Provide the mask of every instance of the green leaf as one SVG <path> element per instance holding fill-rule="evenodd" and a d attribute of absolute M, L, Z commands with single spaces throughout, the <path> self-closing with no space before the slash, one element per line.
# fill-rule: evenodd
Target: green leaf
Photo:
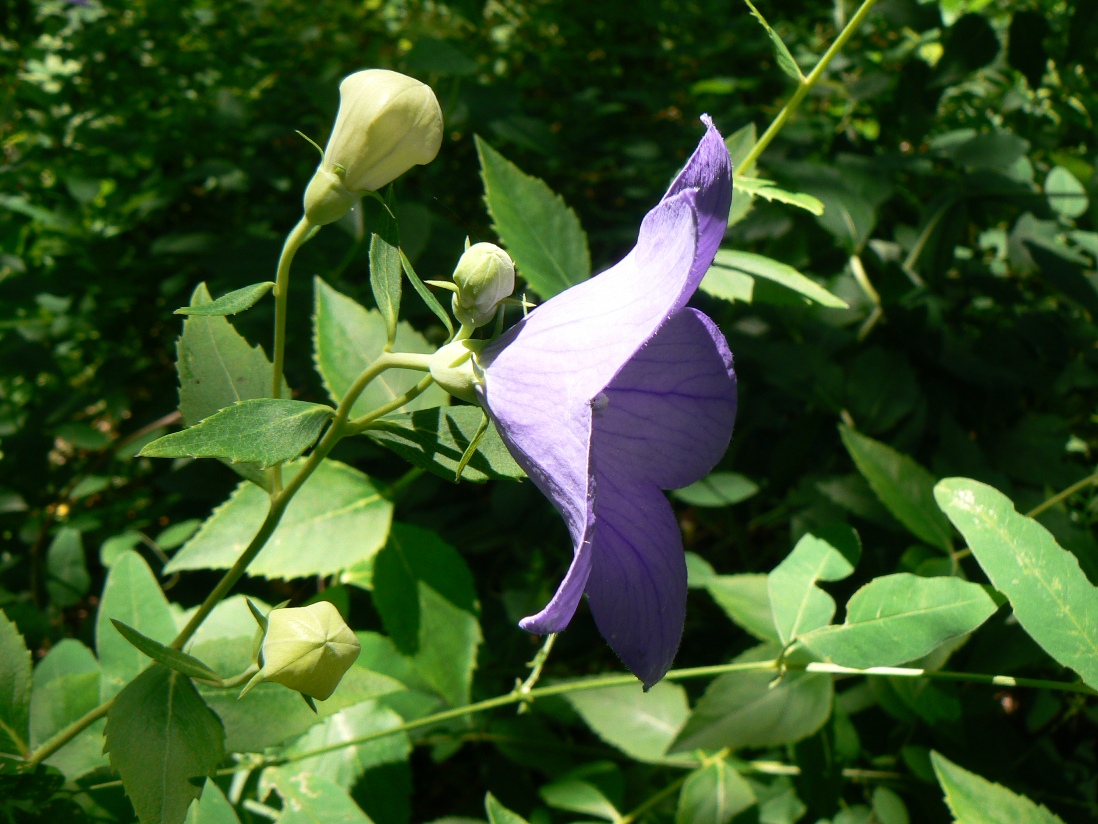
<path fill-rule="evenodd" d="M 858 469 L 885 507 L 911 532 L 925 542 L 946 551 L 952 548 L 952 532 L 948 520 L 934 503 L 934 478 L 926 469 L 909 457 L 880 442 L 861 434 L 847 426 L 840 425 L 840 433 L 843 443 Z"/>
<path fill-rule="evenodd" d="M 724 760 L 720 759 L 691 773 L 684 784 L 680 793 L 675 820 L 675 824 L 729 824 L 733 817 L 757 803 L 754 791 L 745 779 Z"/>
<path fill-rule="evenodd" d="M 481 174 L 485 190 L 485 201 L 495 229 L 522 276 L 536 293 L 547 299 L 588 278 L 592 272 L 586 236 L 574 211 L 540 179 L 525 174 L 477 135 L 475 142 L 481 166 Z"/>
<path fill-rule="evenodd" d="M 832 294 L 814 281 L 787 265 L 761 255 L 729 249 L 719 249 L 714 260 L 713 268 L 745 274 L 756 279 L 760 278 L 778 285 L 820 305 L 831 308 L 848 308 L 846 302 Z"/>
<path fill-rule="evenodd" d="M 4 613 L 0 611 L 0 751 L 25 756 L 28 751 L 28 730 L 32 677 L 31 656 L 17 627 Z"/>
<path fill-rule="evenodd" d="M 49 680 L 35 679 L 30 706 L 30 734 L 32 747 L 37 747 L 96 708 L 100 702 L 100 673 L 96 663 L 92 670 L 64 674 Z M 45 763 L 57 768 L 70 780 L 75 780 L 98 768 L 107 766 L 109 762 L 103 754 L 105 718 L 95 722 L 47 759 Z"/>
<path fill-rule="evenodd" d="M 775 625 L 782 643 L 786 644 L 807 633 L 827 625 L 834 616 L 836 606 L 832 597 L 817 586 L 818 581 L 836 581 L 844 579 L 852 573 L 860 557 L 861 548 L 857 533 L 848 526 L 835 525 L 818 529 L 802 537 L 791 552 L 768 576 L 768 591 Z"/>
<path fill-rule="evenodd" d="M 702 291 L 716 298 L 732 302 L 752 303 L 754 299 L 755 280 L 753 276 L 734 270 L 716 266 L 711 266 L 698 287 Z"/>
<path fill-rule="evenodd" d="M 233 807 L 213 780 L 207 779 L 203 787 L 199 800 L 189 808 L 184 824 L 241 824 Z"/>
<path fill-rule="evenodd" d="M 838 665 L 856 668 L 899 665 L 925 656 L 944 643 L 974 630 L 996 611 L 998 605 L 982 586 L 951 577 L 925 578 L 906 573 L 900 573 L 876 578 L 858 590 L 848 602 L 845 624 L 823 627 L 798 639 L 815 653 Z"/>
<path fill-rule="evenodd" d="M 326 459 L 292 499 L 279 525 L 248 571 L 250 575 L 271 578 L 294 578 L 315 575 L 328 575 L 373 557 L 386 542 L 392 515 L 392 504 L 384 498 L 366 475 L 342 463 Z M 263 491 L 248 484 L 241 484 L 178 552 L 165 568 L 165 574 L 192 569 L 229 569 L 252 540 L 267 514 L 270 499 Z M 298 462 L 283 468 L 287 482 L 294 477 L 302 464 Z"/>
<path fill-rule="evenodd" d="M 106 736 L 111 765 L 120 774 L 125 789 L 142 824 L 179 824 L 184 821 L 189 805 L 201 795 L 201 785 L 191 779 L 213 775 L 223 756 L 223 731 L 220 722 L 204 703 L 189 679 L 163 666 L 154 665 L 139 676 L 116 696 L 107 717 Z"/>
<path fill-rule="evenodd" d="M 283 810 L 278 819 L 279 824 L 372 824 L 370 818 L 358 807 L 345 790 L 326 778 L 315 774 L 294 774 L 285 768 L 271 767 L 263 771 L 259 784 L 260 800 L 266 799 L 273 787 L 283 799 Z"/>
<path fill-rule="evenodd" d="M 691 485 L 671 492 L 672 496 L 689 505 L 700 507 L 725 507 L 738 503 L 755 495 L 758 491 L 758 485 L 745 476 L 731 472 L 714 472 Z"/>
<path fill-rule="evenodd" d="M 1043 525 L 1016 512 L 1011 500 L 992 487 L 970 479 L 950 478 L 940 482 L 933 492 L 939 504 L 962 534 L 976 559 L 993 585 L 1007 596 L 1019 623 L 1034 640 L 1059 663 L 1075 670 L 1090 687 L 1098 689 L 1098 589 L 1092 585 L 1080 567 L 1077 557 L 1061 547 Z"/>
<path fill-rule="evenodd" d="M 445 309 L 416 272 L 411 262 L 405 253 L 401 249 L 400 258 L 402 267 L 413 287 L 425 304 L 440 321 L 446 329 L 449 340 L 454 337 L 455 331 L 449 315 Z"/>
<path fill-rule="evenodd" d="M 762 574 L 717 575 L 705 581 L 704 586 L 717 603 L 733 622 L 761 641 L 778 643 L 780 639 L 774 623 L 773 611 L 770 602 L 768 587 L 769 576 Z"/>
<path fill-rule="evenodd" d="M 790 192 L 779 187 L 775 182 L 761 178 L 738 176 L 734 180 L 735 189 L 752 196 L 761 197 L 769 202 L 778 202 L 792 205 L 805 210 L 817 216 L 823 215 L 825 208 L 823 203 L 814 196 L 804 193 L 798 193 Z"/>
<path fill-rule="evenodd" d="M 776 682 L 776 672 L 767 670 L 755 672 L 732 672 L 719 676 L 708 687 L 672 746 L 673 753 L 695 749 L 716 750 L 724 748 L 763 747 L 793 743 L 814 734 L 830 716 L 833 691 L 831 676 L 789 670 Z M 780 647 L 764 645 L 750 650 L 734 659 L 737 663 L 770 660 L 777 657 Z"/>
<path fill-rule="evenodd" d="M 725 144 L 729 152 L 732 167 L 736 175 L 734 182 L 734 193 L 739 181 L 739 175 L 748 174 L 753 168 L 739 168 L 756 144 L 757 140 L 757 131 L 754 123 L 750 122 L 738 129 L 724 140 Z"/>
<path fill-rule="evenodd" d="M 369 310 L 334 289 L 318 277 L 315 281 L 314 355 L 318 371 L 332 400 L 338 404 L 356 379 L 385 349 L 387 339 L 386 318 L 376 310 Z M 421 372 L 403 369 L 391 369 L 383 373 L 364 390 L 352 408 L 351 416 L 365 414 L 395 399 L 416 385 L 425 376 Z M 431 353 L 435 350 L 419 333 L 406 323 L 401 322 L 396 326 L 394 350 L 419 354 Z M 448 395 L 437 386 L 432 386 L 403 408 L 409 411 L 439 406 L 448 402 Z"/>
<path fill-rule="evenodd" d="M 1062 166 L 1056 166 L 1049 173 L 1045 181 L 1044 190 L 1050 206 L 1054 211 L 1062 217 L 1072 219 L 1077 218 L 1085 214 L 1088 208 L 1088 199 L 1086 189 L 1072 173 Z"/>
<path fill-rule="evenodd" d="M 102 669 L 101 698 L 105 700 L 114 696 L 148 666 L 150 659 L 127 641 L 113 625 L 112 619 L 116 619 L 137 630 L 147 637 L 165 644 L 171 643 L 177 630 L 171 609 L 149 566 L 135 551 L 127 551 L 118 558 L 110 571 L 104 587 L 96 624 L 96 645 Z M 266 496 L 261 490 L 255 489 L 255 493 Z"/>
<path fill-rule="evenodd" d="M 564 696 L 592 730 L 605 742 L 616 747 L 637 761 L 659 763 L 667 761 L 666 751 L 685 722 L 689 712 L 686 691 L 679 685 L 661 681 L 645 693 L 639 684 L 571 692 Z"/>
<path fill-rule="evenodd" d="M 945 800 L 959 824 L 1002 824 L 1007 821 L 1013 824 L 1064 824 L 1063 820 L 1043 806 L 960 767 L 936 752 L 931 752 L 931 760 L 936 775 L 945 795 Z"/>
<path fill-rule="evenodd" d="M 414 465 L 454 482 L 457 467 L 466 449 L 482 423 L 484 413 L 478 407 L 462 405 L 419 410 L 409 414 L 393 415 L 376 421 L 363 433 Z M 476 451 L 462 473 L 462 480 L 481 482 L 491 479 L 521 479 L 526 475 L 511 456 L 494 425 L 490 425 L 484 434 Z"/>
<path fill-rule="evenodd" d="M 593 784 L 575 777 L 566 777 L 539 788 L 539 794 L 544 802 L 552 808 L 608 820 L 612 822 L 619 820 L 620 814 L 615 806 L 598 787 Z"/>
<path fill-rule="evenodd" d="M 234 315 L 251 307 L 275 286 L 275 282 L 261 282 L 230 292 L 215 300 L 198 305 L 193 305 L 176 309 L 174 314 L 193 316 L 219 316 Z"/>
<path fill-rule="evenodd" d="M 273 368 L 260 347 L 251 347 L 226 318 L 218 316 L 193 316 L 184 320 L 182 333 L 177 342 L 177 368 L 179 380 L 179 410 L 185 425 L 192 426 L 222 409 L 245 400 L 268 397 L 271 392 Z M 246 464 L 236 464 L 231 467 L 238 473 L 267 489 L 268 479 L 259 467 Z M 193 293 L 190 305 L 194 307 L 210 303 L 211 299 L 205 284 L 200 284 Z M 292 395 L 284 381 L 282 396 Z"/>
<path fill-rule="evenodd" d="M 118 620 L 112 619 L 113 624 L 120 634 L 136 648 L 154 660 L 186 676 L 217 682 L 219 678 L 218 674 L 205 664 L 193 656 L 157 642 L 149 638 Z"/>
<path fill-rule="evenodd" d="M 145 446 L 137 455 L 144 457 L 175 458 L 185 457 L 218 458 L 233 463 L 253 463 L 263 469 L 295 459 L 315 443 L 325 423 L 335 415 L 335 410 L 328 406 L 286 399 L 261 398 L 241 402 L 220 411 L 187 429 L 158 438 Z"/>
<path fill-rule="evenodd" d="M 910 824 L 910 818 L 905 804 L 899 795 L 886 787 L 876 787 L 873 792 L 871 799 L 873 815 L 879 824 Z"/>
<path fill-rule="evenodd" d="M 489 824 L 528 824 L 528 822 L 520 816 L 504 806 L 489 792 L 485 797 L 485 808 Z"/>
<path fill-rule="evenodd" d="M 783 73 L 797 84 L 805 83 L 805 78 L 783 41 L 749 0 L 744 0 L 753 15 L 765 29 L 771 41 L 777 62 Z"/>
<path fill-rule="evenodd" d="M 55 536 L 48 549 L 46 559 L 46 569 L 47 575 L 46 588 L 52 603 L 61 609 L 79 603 L 89 590 L 91 579 L 87 569 L 80 531 L 70 527 L 64 527 Z"/>
<path fill-rule="evenodd" d="M 384 319 L 388 344 L 392 347 L 396 340 L 402 289 L 402 269 L 398 225 L 391 212 L 393 193 L 391 186 L 387 193 L 386 208 L 382 211 L 380 232 L 371 236 L 369 251 L 371 288 L 378 310 Z"/>
<path fill-rule="evenodd" d="M 403 524 L 394 524 L 388 542 L 375 561 L 373 601 L 386 629 L 400 651 L 413 657 L 418 672 L 451 706 L 467 703 L 481 635 L 477 614 L 479 610 L 472 576 L 460 554 L 432 532 Z"/>

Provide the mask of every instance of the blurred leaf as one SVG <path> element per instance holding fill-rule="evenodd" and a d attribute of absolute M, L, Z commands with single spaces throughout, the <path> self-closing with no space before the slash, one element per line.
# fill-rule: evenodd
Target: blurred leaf
<path fill-rule="evenodd" d="M 946 551 L 952 547 L 952 533 L 948 521 L 934 503 L 934 477 L 911 458 L 842 424 L 840 433 L 843 443 L 859 471 L 888 510 L 916 536 L 930 544 Z"/>
<path fill-rule="evenodd" d="M 1050 171 L 1045 181 L 1044 192 L 1051 208 L 1062 217 L 1072 219 L 1077 218 L 1085 214 L 1088 208 L 1088 199 L 1086 189 L 1073 174 L 1062 166 L 1055 166 Z"/>
<path fill-rule="evenodd" d="M 275 286 L 275 282 L 260 282 L 228 293 L 213 301 L 176 309 L 174 314 L 180 315 L 203 316 L 219 316 L 234 315 L 251 307 Z"/>
<path fill-rule="evenodd" d="M 844 579 L 852 573 L 861 555 L 861 546 L 857 533 L 850 527 L 835 525 L 819 528 L 801 538 L 791 552 L 768 576 L 768 592 L 775 625 L 782 643 L 787 644 L 801 636 L 828 624 L 834 616 L 836 606 L 833 598 L 817 586 L 818 581 L 835 581 Z"/>
<path fill-rule="evenodd" d="M 203 786 L 199 800 L 190 807 L 185 820 L 185 824 L 241 824 L 234 809 L 215 782 L 208 778 Z"/>
<path fill-rule="evenodd" d="M 756 803 L 755 795 L 747 781 L 722 758 L 695 771 L 689 775 L 680 792 L 675 824 L 729 824 L 733 817 Z"/>
<path fill-rule="evenodd" d="M 187 429 L 164 436 L 144 446 L 138 455 L 144 457 L 177 458 L 181 457 L 219 458 L 232 463 L 254 463 L 263 469 L 295 459 L 314 444 L 324 426 L 336 413 L 328 406 L 286 399 L 260 398 L 241 402 L 220 411 Z"/>
<path fill-rule="evenodd" d="M 46 571 L 47 575 L 46 588 L 52 603 L 59 608 L 72 606 L 80 602 L 89 590 L 91 579 L 87 569 L 83 545 L 80 531 L 71 527 L 64 527 L 59 531 L 50 544 L 46 558 Z"/>
<path fill-rule="evenodd" d="M 600 689 L 584 690 L 569 693 L 564 696 L 592 730 L 605 742 L 616 747 L 637 761 L 659 763 L 664 761 L 667 749 L 687 719 L 689 708 L 685 690 L 679 685 L 661 681 L 645 693 L 638 684 Z"/>
<path fill-rule="evenodd" d="M 0 751 L 24 756 L 28 751 L 28 730 L 32 680 L 31 656 L 17 627 L 4 613 L 0 611 Z"/>
<path fill-rule="evenodd" d="M 994 586 L 1008 597 L 1018 621 L 1030 636 L 1059 663 L 1075 670 L 1090 687 L 1098 689 L 1098 590 L 1085 576 L 1076 557 L 1059 546 L 1047 529 L 1033 519 L 1017 513 L 1011 500 L 992 487 L 970 479 L 950 478 L 940 482 L 934 490 L 938 503 L 961 532 L 975 557 Z"/>
<path fill-rule="evenodd" d="M 995 612 L 998 605 L 982 586 L 951 577 L 924 578 L 906 572 L 875 578 L 856 592 L 848 602 L 844 625 L 823 627 L 801 637 L 800 641 L 815 653 L 838 665 L 862 669 L 881 666 L 893 666 L 921 658 L 948 641 L 973 631 Z"/>
<path fill-rule="evenodd" d="M 761 641 L 778 643 L 780 639 L 776 628 L 769 596 L 767 574 L 743 574 L 714 576 L 703 585 L 732 621 Z"/>
<path fill-rule="evenodd" d="M 786 76 L 798 84 L 805 82 L 804 76 L 783 41 L 749 0 L 744 0 L 753 15 L 765 29 L 772 45 L 778 65 Z"/>
<path fill-rule="evenodd" d="M 140 675 L 116 696 L 107 717 L 106 736 L 111 765 L 120 774 L 126 791 L 142 824 L 181 824 L 191 803 L 200 796 L 202 784 L 193 782 L 194 778 L 213 775 L 223 756 L 223 729 L 217 718 L 205 705 L 189 679 L 165 667 L 155 664 Z"/>
<path fill-rule="evenodd" d="M 698 287 L 701 291 L 717 298 L 731 302 L 753 303 L 755 281 L 754 277 L 738 270 L 715 266 L 711 266 Z"/>
<path fill-rule="evenodd" d="M 203 679 L 217 682 L 220 676 L 196 658 L 188 654 L 159 643 L 145 636 L 120 621 L 112 619 L 112 622 L 119 633 L 136 648 L 157 662 L 188 677 Z"/>
<path fill-rule="evenodd" d="M 673 497 L 691 506 L 704 507 L 725 507 L 738 503 L 755 495 L 759 488 L 757 484 L 741 474 L 730 472 L 713 472 L 691 485 L 671 492 Z"/>
<path fill-rule="evenodd" d="M 412 464 L 454 482 L 457 467 L 466 449 L 482 423 L 484 413 L 478 406 L 462 405 L 419 410 L 410 414 L 395 414 L 376 421 L 363 434 L 391 450 Z M 480 482 L 491 479 L 521 479 L 526 477 L 507 449 L 494 425 L 490 423 L 473 456 L 462 472 L 461 480 Z"/>
<path fill-rule="evenodd" d="M 381 215 L 381 231 L 371 235 L 369 251 L 371 288 L 377 307 L 385 322 L 386 338 L 389 345 L 393 346 L 396 340 L 401 299 L 403 272 L 399 248 L 400 244 L 397 222 L 390 213 L 393 199 L 393 191 L 391 186 L 386 197 L 386 208 Z M 320 280 L 317 284 L 319 300 Z"/>
<path fill-rule="evenodd" d="M 100 702 L 100 675 L 98 663 L 88 649 L 75 640 L 67 639 L 48 653 L 35 672 L 30 709 L 30 743 L 32 748 L 37 747 L 96 708 Z M 46 763 L 61 770 L 69 780 L 74 780 L 98 768 L 108 766 L 108 760 L 103 754 L 103 734 L 104 720 L 98 720 L 47 759 Z M 54 656 L 47 669 L 42 666 Z M 62 649 L 66 645 L 73 645 L 67 650 Z M 56 666 L 56 673 L 48 672 Z"/>
<path fill-rule="evenodd" d="M 544 802 L 552 808 L 594 817 L 614 822 L 620 819 L 620 814 L 615 806 L 598 787 L 593 784 L 578 778 L 566 777 L 539 788 L 538 792 Z"/>
<path fill-rule="evenodd" d="M 1029 148 L 1029 142 L 1010 131 L 977 133 L 954 147 L 949 153 L 955 163 L 976 170 L 983 169 L 1001 171 L 1008 169 L 1026 154 Z"/>
<path fill-rule="evenodd" d="M 284 767 L 269 767 L 260 775 L 259 788 L 260 800 L 265 799 L 274 788 L 283 799 L 283 810 L 278 819 L 279 824 L 372 824 L 371 820 L 358 807 L 345 790 L 325 777 L 310 773 L 294 774 Z"/>
<path fill-rule="evenodd" d="M 262 551 L 248 569 L 250 575 L 271 578 L 293 578 L 314 575 L 328 575 L 373 557 L 387 540 L 393 508 L 365 474 L 342 463 L 325 459 L 289 504 L 281 521 Z M 192 569 L 229 569 L 250 543 L 267 515 L 270 503 L 267 494 L 250 484 L 240 484 L 224 504 L 220 506 L 165 567 L 165 574 Z M 302 462 L 283 467 L 287 483 L 300 470 Z"/>
<path fill-rule="evenodd" d="M 935 67 L 934 78 L 931 84 L 936 87 L 945 87 L 957 83 L 973 72 L 992 62 L 998 54 L 1001 46 L 994 30 L 987 18 L 977 13 L 968 13 L 956 20 L 944 34 L 944 52 Z"/>
<path fill-rule="evenodd" d="M 879 824 L 909 824 L 910 820 L 906 806 L 898 794 L 888 788 L 880 786 L 874 789 L 871 799 L 873 813 Z"/>
<path fill-rule="evenodd" d="M 386 320 L 377 310 L 369 310 L 334 289 L 317 276 L 315 280 L 314 353 L 316 365 L 332 400 L 338 404 L 356 379 L 383 352 L 387 342 Z M 390 369 L 380 375 L 366 387 L 352 408 L 352 416 L 363 415 L 393 400 L 411 389 L 424 377 L 423 373 L 404 369 Z M 407 323 L 402 322 L 397 325 L 394 350 L 419 354 L 433 353 L 434 348 Z M 403 408 L 407 411 L 435 407 L 448 402 L 448 395 L 437 386 L 431 386 Z"/>
<path fill-rule="evenodd" d="M 113 625 L 112 619 L 121 621 L 148 637 L 168 645 L 177 633 L 176 624 L 168 602 L 148 565 L 135 551 L 127 551 L 119 557 L 111 568 L 105 584 L 96 621 L 96 645 L 102 669 L 101 696 L 103 701 L 114 696 L 148 666 L 150 659 L 127 641 Z"/>
<path fill-rule="evenodd" d="M 931 760 L 938 780 L 945 794 L 945 800 L 957 821 L 963 824 L 1001 824 L 1006 821 L 1015 824 L 1065 824 L 1062 820 L 1045 807 L 960 767 L 936 752 L 931 752 Z"/>
<path fill-rule="evenodd" d="M 489 824 L 528 824 L 528 822 L 520 816 L 504 806 L 489 792 L 485 797 L 485 808 Z"/>
<path fill-rule="evenodd" d="M 731 163 L 736 176 L 734 180 L 734 192 L 740 181 L 740 175 L 745 175 L 751 172 L 754 164 L 749 168 L 739 168 L 757 142 L 757 131 L 754 123 L 750 122 L 738 129 L 724 140 L 725 144 L 729 152 Z"/>
<path fill-rule="evenodd" d="M 588 278 L 592 272 L 586 236 L 574 211 L 540 179 L 525 174 L 477 135 L 475 139 L 485 191 L 485 200 L 496 231 L 515 263 L 519 273 L 541 297 L 547 299 Z"/>
<path fill-rule="evenodd" d="M 808 194 L 790 192 L 779 187 L 775 182 L 761 178 L 738 176 L 734 180 L 734 189 L 750 195 L 760 197 L 770 202 L 778 202 L 798 207 L 818 216 L 822 215 L 825 209 L 824 205 L 819 199 Z"/>
<path fill-rule="evenodd" d="M 846 302 L 835 296 L 790 266 L 757 254 L 723 248 L 718 250 L 713 264 L 714 268 L 743 273 L 755 278 L 761 278 L 779 285 L 821 305 L 833 308 L 847 308 Z"/>

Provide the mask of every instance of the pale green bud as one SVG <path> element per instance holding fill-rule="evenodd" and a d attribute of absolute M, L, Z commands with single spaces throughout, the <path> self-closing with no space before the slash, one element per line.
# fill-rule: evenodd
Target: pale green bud
<path fill-rule="evenodd" d="M 254 681 L 264 680 L 278 683 L 318 700 L 327 700 L 359 655 L 360 643 L 331 602 L 321 601 L 304 607 L 272 610 L 267 617 L 268 624 L 261 646 L 261 669 Z"/>
<path fill-rule="evenodd" d="M 475 390 L 480 381 L 476 362 L 476 358 L 488 342 L 481 340 L 458 340 L 442 347 L 430 357 L 430 373 L 436 383 L 451 395 L 471 403 L 478 403 Z"/>
<path fill-rule="evenodd" d="M 504 250 L 492 243 L 482 242 L 471 246 L 462 255 L 453 274 L 453 280 L 457 288 L 452 301 L 452 311 L 461 324 L 476 327 L 483 326 L 491 320 L 500 302 L 512 294 L 515 284 L 515 268 L 512 260 Z"/>
<path fill-rule="evenodd" d="M 333 222 L 343 216 L 364 192 L 378 190 L 416 165 L 426 165 L 436 157 L 442 142 L 443 124 L 441 108 L 432 90 L 418 80 L 389 70 L 373 69 L 351 74 L 340 83 L 340 105 L 334 126 L 320 165 L 305 194 L 305 215 L 314 225 L 322 225 Z"/>

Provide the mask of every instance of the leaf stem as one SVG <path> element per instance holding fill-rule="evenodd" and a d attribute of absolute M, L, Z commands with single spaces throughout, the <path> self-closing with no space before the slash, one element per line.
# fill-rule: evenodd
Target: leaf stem
<path fill-rule="evenodd" d="M 1034 518 L 1088 486 L 1098 483 L 1098 471 L 1070 486 L 1049 498 L 1036 507 L 1026 513 L 1026 517 Z"/>
<path fill-rule="evenodd" d="M 830 63 L 865 19 L 877 0 L 865 0 L 812 70 L 798 86 L 792 96 L 740 164 L 739 168 L 745 172 L 749 171 L 762 153 L 781 130 L 790 117 L 797 109 L 807 94 L 820 79 Z"/>
<path fill-rule="evenodd" d="M 692 771 L 677 779 L 648 798 L 628 813 L 617 820 L 616 824 L 631 824 L 650 810 L 659 805 L 662 801 L 678 792 L 690 777 Z M 728 757 L 732 750 L 726 747 L 703 759 L 697 769 L 707 767 Z"/>

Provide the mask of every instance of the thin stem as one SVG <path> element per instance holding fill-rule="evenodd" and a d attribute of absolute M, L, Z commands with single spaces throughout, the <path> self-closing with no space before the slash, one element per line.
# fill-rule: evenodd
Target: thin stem
<path fill-rule="evenodd" d="M 1098 483 L 1098 471 L 1070 486 L 1049 498 L 1036 507 L 1026 513 L 1026 517 L 1034 518 L 1064 500 L 1070 497 L 1088 486 Z"/>
<path fill-rule="evenodd" d="M 820 673 L 840 675 L 849 675 L 924 678 L 932 680 L 955 681 L 986 684 L 996 686 L 1059 690 L 1093 696 L 1098 695 L 1097 691 L 1080 682 L 1068 682 L 1042 679 L 1020 678 L 1009 676 L 897 667 L 878 667 L 863 669 L 848 668 L 826 663 L 812 662 L 796 668 L 811 673 Z"/>
<path fill-rule="evenodd" d="M 95 722 L 106 715 L 113 703 L 113 697 L 101 704 L 42 744 L 28 755 L 27 760 L 31 765 L 37 765 L 49 757 Z"/>
<path fill-rule="evenodd" d="M 781 130 L 789 118 L 796 110 L 812 87 L 818 82 L 832 60 L 836 56 L 867 16 L 877 0 L 865 0 L 812 70 L 799 85 L 789 100 L 740 164 L 740 170 L 749 171 L 758 158 Z"/>
<path fill-rule="evenodd" d="M 516 678 L 516 691 L 522 695 L 528 696 L 531 692 L 541 675 L 557 637 L 557 633 L 550 633 L 546 638 L 543 644 L 533 659 L 528 664 L 531 668 L 530 675 L 520 684 Z M 520 707 L 520 712 L 526 711 L 527 706 Z"/>
<path fill-rule="evenodd" d="M 651 796 L 618 820 L 615 824 L 630 824 L 680 790 L 689 778 L 691 773 L 687 773 Z M 704 768 L 709 766 L 728 757 L 731 752 L 731 748 L 724 748 L 708 757 L 704 758 L 697 769 Z"/>

